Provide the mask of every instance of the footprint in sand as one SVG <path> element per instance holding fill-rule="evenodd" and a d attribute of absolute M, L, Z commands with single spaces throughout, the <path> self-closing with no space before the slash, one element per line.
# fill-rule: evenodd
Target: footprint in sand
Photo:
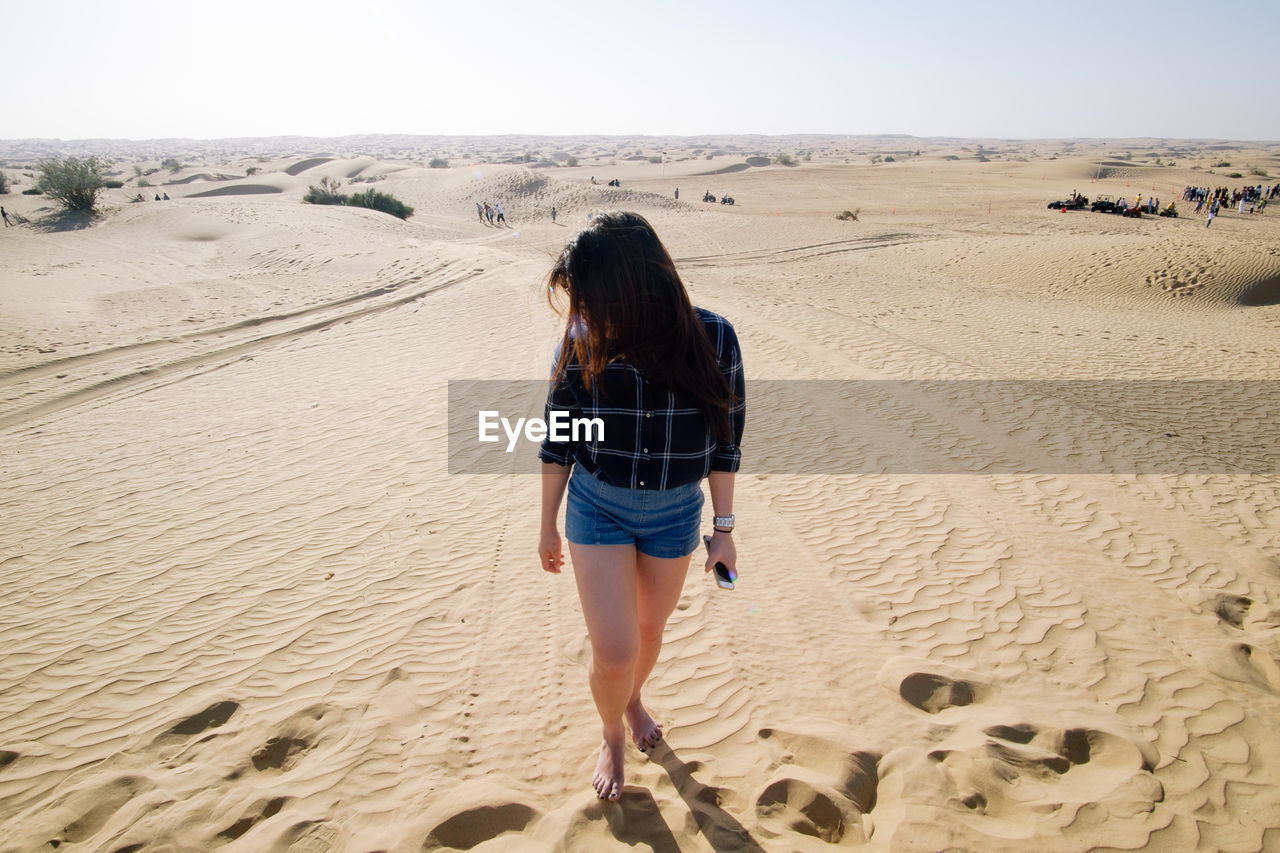
<path fill-rule="evenodd" d="M 276 797 L 262 802 L 256 803 L 247 810 L 245 816 L 218 833 L 218 837 L 234 840 L 244 835 L 258 823 L 279 813 L 285 804 L 292 798 L 288 797 Z"/>
<path fill-rule="evenodd" d="M 168 734 L 175 735 L 193 735 L 201 733 L 209 729 L 222 726 L 231 718 L 240 707 L 238 703 L 231 701 L 222 701 L 209 706 L 200 712 L 184 719 L 176 724 L 168 730 Z"/>
<path fill-rule="evenodd" d="M 466 850 L 504 834 L 523 831 L 539 814 L 536 810 L 524 803 L 513 802 L 509 803 L 481 805 L 466 809 L 444 820 L 431 830 L 424 841 L 424 849 L 441 846 Z"/>
<path fill-rule="evenodd" d="M 756 799 L 756 813 L 762 829 L 779 838 L 794 833 L 818 838 L 829 843 L 865 843 L 871 832 L 872 823 L 870 815 L 876 804 L 879 754 L 851 750 L 842 744 L 851 741 L 852 736 L 832 738 L 786 732 L 767 728 L 759 731 L 759 739 L 766 742 L 781 766 Z"/>

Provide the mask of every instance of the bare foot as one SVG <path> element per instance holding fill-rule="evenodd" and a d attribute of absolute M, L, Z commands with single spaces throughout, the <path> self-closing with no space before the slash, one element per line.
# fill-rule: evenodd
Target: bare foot
<path fill-rule="evenodd" d="M 621 795 L 623 783 L 623 769 L 625 754 L 622 731 L 620 726 L 613 744 L 607 732 L 602 742 L 599 759 L 592 782 L 599 798 L 611 801 L 617 801 Z"/>
<path fill-rule="evenodd" d="M 631 731 L 633 741 L 642 753 L 646 753 L 661 742 L 662 734 L 661 725 L 655 721 L 643 706 L 642 702 L 638 699 L 625 709 L 625 719 Z"/>

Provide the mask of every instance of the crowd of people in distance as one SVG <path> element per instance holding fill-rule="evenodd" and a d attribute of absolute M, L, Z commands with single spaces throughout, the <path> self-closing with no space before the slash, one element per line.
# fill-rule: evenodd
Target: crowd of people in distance
<path fill-rule="evenodd" d="M 1248 213 L 1263 213 L 1269 200 L 1280 197 L 1280 182 L 1270 187 L 1259 185 L 1240 188 L 1217 187 L 1212 189 L 1205 187 L 1185 187 L 1182 199 L 1189 202 L 1194 201 L 1196 205 L 1195 212 L 1200 213 L 1207 205 L 1210 215 L 1209 223 L 1222 208 L 1235 206 L 1238 213 L 1246 213 L 1245 206 L 1248 205 Z"/>

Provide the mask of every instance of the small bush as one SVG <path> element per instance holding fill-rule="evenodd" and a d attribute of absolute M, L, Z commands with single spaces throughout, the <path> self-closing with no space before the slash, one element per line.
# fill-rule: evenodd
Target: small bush
<path fill-rule="evenodd" d="M 796 166 L 797 162 L 791 155 L 783 153 L 778 155 L 775 159 L 775 163 L 785 166 Z"/>
<path fill-rule="evenodd" d="M 44 194 L 56 201 L 69 211 L 91 211 L 95 208 L 98 197 L 106 185 L 102 172 L 110 165 L 108 161 L 95 156 L 85 158 L 69 157 L 44 161 L 39 166 L 41 174 L 37 184 Z"/>
<path fill-rule="evenodd" d="M 7 175 L 0 171 L 0 194 L 9 194 L 11 187 L 10 181 Z"/>
<path fill-rule="evenodd" d="M 348 203 L 348 197 L 340 191 L 341 183 L 336 179 L 329 177 L 323 177 L 319 186 L 311 185 L 303 198 L 304 203 L 332 205 L 336 204 L 340 205 Z"/>
<path fill-rule="evenodd" d="M 648 157 L 648 160 L 650 163 L 659 164 L 663 162 L 662 156 L 658 155 L 653 155 Z"/>
<path fill-rule="evenodd" d="M 161 167 L 169 169 L 171 172 L 175 173 L 182 168 L 182 164 L 175 158 L 167 158 L 161 161 Z"/>
<path fill-rule="evenodd" d="M 449 168 L 449 161 L 446 159 L 437 157 L 430 160 L 429 164 L 429 168 L 438 169 Z"/>
<path fill-rule="evenodd" d="M 1233 171 L 1235 172 L 1228 173 L 1227 177 L 1235 179 L 1242 178 L 1245 176 L 1239 171 Z"/>
<path fill-rule="evenodd" d="M 896 162 L 894 157 L 891 155 L 884 157 L 884 162 L 888 163 L 892 162 Z"/>
<path fill-rule="evenodd" d="M 104 181 L 103 184 L 104 188 L 113 189 L 123 188 L 124 184 L 122 181 L 113 179 Z"/>
<path fill-rule="evenodd" d="M 346 201 L 347 204 L 385 212 L 404 220 L 413 215 L 414 209 L 387 193 L 383 193 L 373 189 L 369 189 L 353 195 Z"/>
<path fill-rule="evenodd" d="M 571 156 L 566 159 L 566 166 L 571 167 L 575 167 L 579 165 L 579 162 L 576 157 Z"/>
<path fill-rule="evenodd" d="M 1214 164 L 1214 168 L 1229 168 L 1231 165 L 1231 163 L 1227 161 L 1221 161 Z"/>
<path fill-rule="evenodd" d="M 251 177 L 255 175 L 259 170 L 257 166 L 246 167 L 246 176 Z"/>
<path fill-rule="evenodd" d="M 860 207 L 856 210 L 845 210 L 837 214 L 835 218 L 842 221 L 859 221 Z"/>
<path fill-rule="evenodd" d="M 1266 178 L 1270 178 L 1269 173 L 1265 169 L 1258 167 L 1253 167 L 1250 171 L 1250 175 L 1260 176 Z"/>
<path fill-rule="evenodd" d="M 150 182 L 147 178 L 143 177 L 138 179 L 137 185 L 139 188 L 152 186 Z"/>
<path fill-rule="evenodd" d="M 37 187 L 32 187 L 22 191 L 22 194 L 27 195 L 42 195 L 42 191 Z"/>

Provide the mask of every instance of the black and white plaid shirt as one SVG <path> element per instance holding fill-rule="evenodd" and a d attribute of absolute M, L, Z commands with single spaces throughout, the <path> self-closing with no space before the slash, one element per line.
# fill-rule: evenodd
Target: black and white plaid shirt
<path fill-rule="evenodd" d="M 577 361 L 570 357 L 564 378 L 549 390 L 544 419 L 551 424 L 553 412 L 566 412 L 569 419 L 598 418 L 604 423 L 603 440 L 591 440 L 580 433 L 579 440 L 553 441 L 550 436 L 542 442 L 538 457 L 544 461 L 567 465 L 576 463 L 602 481 L 620 487 L 644 489 L 669 489 L 699 481 L 712 471 L 737 472 L 741 459 L 739 446 L 745 423 L 745 386 L 741 353 L 735 330 L 725 319 L 710 311 L 694 307 L 717 353 L 718 361 L 735 399 L 729 411 L 732 443 L 719 444 L 698 408 L 672 392 L 654 387 L 630 364 L 618 361 L 607 364 L 602 379 L 606 393 L 599 398 L 586 390 Z"/>

